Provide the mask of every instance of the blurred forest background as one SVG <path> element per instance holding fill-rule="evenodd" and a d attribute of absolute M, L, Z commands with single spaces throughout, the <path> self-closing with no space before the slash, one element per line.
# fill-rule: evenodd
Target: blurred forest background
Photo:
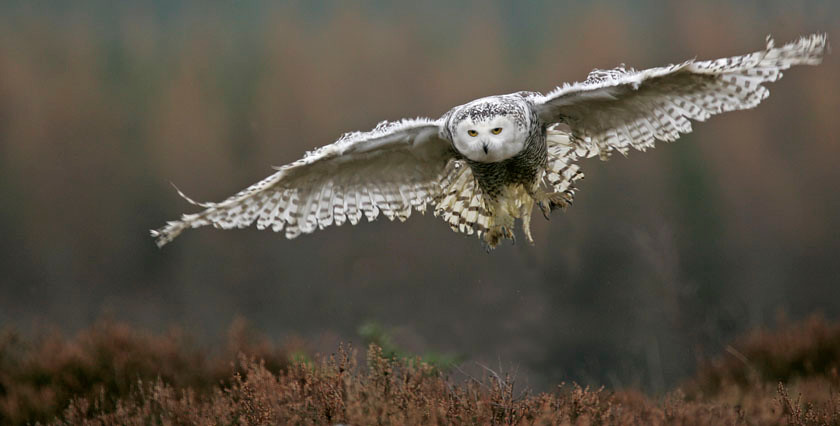
<path fill-rule="evenodd" d="M 285 164 L 351 130 L 370 130 L 379 120 L 440 115 L 452 106 L 478 97 L 521 90 L 546 91 L 563 82 L 582 80 L 592 68 L 660 66 L 690 58 L 715 58 L 762 50 L 767 33 L 783 43 L 812 32 L 828 32 L 830 43 L 840 41 L 840 3 L 833 1 L 526 2 L 487 1 L 458 4 L 440 0 L 411 3 L 163 1 L 2 2 L 0 11 L 0 324 L 31 332 L 52 324 L 72 333 L 106 315 L 157 331 L 176 323 L 201 339 L 213 342 L 239 315 L 275 339 L 301 339 L 312 351 L 333 352 L 339 341 L 360 341 L 359 326 L 379 323 L 406 351 L 455 354 L 465 360 L 517 368 L 520 379 L 537 389 L 566 380 L 663 391 L 691 373 L 699 357 L 718 352 L 736 333 L 774 322 L 780 313 L 796 318 L 820 311 L 832 320 L 840 317 L 840 119 L 840 54 L 829 55 L 821 66 L 792 68 L 757 109 L 715 117 L 676 143 L 602 163 L 595 158 L 581 164 L 586 176 L 573 208 L 547 222 L 535 216 L 535 245 L 506 245 L 487 255 L 476 238 L 457 235 L 432 215 L 416 215 L 405 223 L 378 222 L 332 228 L 290 241 L 270 232 L 194 230 L 158 251 L 147 231 L 192 209 L 175 194 L 170 181 L 197 200 L 219 200 L 271 173 L 270 166 Z"/>

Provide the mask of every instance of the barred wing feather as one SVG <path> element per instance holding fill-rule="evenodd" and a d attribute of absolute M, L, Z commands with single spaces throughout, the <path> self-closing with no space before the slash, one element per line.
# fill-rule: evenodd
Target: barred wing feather
<path fill-rule="evenodd" d="M 622 67 L 611 70 L 594 70 L 584 82 L 564 85 L 544 96 L 536 95 L 532 98 L 542 119 L 548 123 L 566 123 L 571 129 L 571 137 L 577 148 L 577 155 L 581 157 L 599 156 L 604 159 L 614 150 L 626 155 L 630 147 L 643 151 L 654 146 L 655 140 L 674 141 L 683 133 L 689 133 L 692 129 L 690 120 L 703 121 L 713 115 L 728 111 L 753 108 L 770 94 L 762 84 L 780 79 L 784 70 L 794 65 L 806 64 L 813 65 L 819 64 L 826 49 L 826 35 L 804 37 L 780 47 L 775 47 L 773 40 L 768 37 L 766 49 L 746 55 L 707 61 L 690 60 L 679 64 L 639 71 Z"/>
<path fill-rule="evenodd" d="M 190 202 L 205 209 L 201 212 L 183 215 L 180 220 L 168 222 L 166 226 L 150 232 L 160 247 L 171 241 L 185 229 L 211 225 L 220 229 L 243 228 L 256 222 L 257 228 L 284 231 L 287 238 L 293 238 L 333 224 L 358 223 L 363 216 L 372 222 L 381 213 L 390 219 L 406 220 L 414 209 L 422 211 L 440 195 L 440 182 L 453 153 L 450 144 L 439 136 L 440 122 L 427 119 L 415 119 L 395 122 L 381 122 L 373 131 L 347 133 L 336 142 L 309 153 L 299 161 L 278 168 L 274 174 L 219 203 L 197 203 L 184 196 Z"/>

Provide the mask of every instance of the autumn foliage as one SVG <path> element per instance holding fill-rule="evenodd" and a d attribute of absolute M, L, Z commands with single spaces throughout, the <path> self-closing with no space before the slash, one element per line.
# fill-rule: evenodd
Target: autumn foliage
<path fill-rule="evenodd" d="M 34 339 L 24 339 L 12 331 L 4 332 L 0 341 L 0 421 L 10 424 L 37 422 L 61 424 L 687 424 L 837 424 L 840 420 L 840 397 L 833 392 L 839 386 L 840 326 L 815 317 L 799 323 L 783 325 L 778 331 L 758 330 L 733 343 L 719 358 L 702 363 L 696 376 L 664 397 L 651 397 L 638 391 L 583 388 L 575 384 L 560 384 L 552 392 L 536 393 L 520 387 L 511 375 L 487 369 L 483 377 L 473 377 L 458 370 L 448 373 L 417 358 L 390 356 L 373 344 L 361 358 L 355 349 L 343 345 L 332 355 L 307 358 L 291 347 L 280 347 L 254 333 L 240 321 L 232 325 L 227 344 L 214 350 L 201 350 L 178 330 L 154 335 L 106 320 L 70 339 L 53 332 Z"/>

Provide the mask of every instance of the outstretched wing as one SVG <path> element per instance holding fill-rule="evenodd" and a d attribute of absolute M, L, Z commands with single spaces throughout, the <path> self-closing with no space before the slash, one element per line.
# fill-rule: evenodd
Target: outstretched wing
<path fill-rule="evenodd" d="M 769 36 L 765 50 L 746 55 L 707 61 L 690 60 L 679 64 L 639 71 L 622 67 L 611 70 L 594 70 L 583 83 L 566 84 L 544 96 L 534 95 L 532 99 L 541 118 L 548 123 L 566 123 L 571 129 L 571 137 L 581 157 L 598 155 L 605 159 L 614 149 L 625 155 L 631 147 L 643 151 L 654 146 L 655 140 L 674 141 L 682 134 L 692 131 L 690 119 L 701 121 L 721 112 L 752 108 L 768 96 L 770 92 L 761 84 L 775 81 L 782 77 L 782 70 L 801 64 L 815 65 L 820 63 L 826 47 L 826 35 L 805 37 L 776 49 Z"/>
<path fill-rule="evenodd" d="M 336 142 L 309 153 L 300 160 L 279 168 L 274 174 L 219 203 L 197 203 L 184 196 L 189 202 L 205 208 L 200 213 L 182 215 L 181 220 L 168 222 L 165 227 L 150 232 L 160 247 L 171 241 L 185 229 L 209 225 L 223 229 L 248 227 L 255 221 L 258 229 L 270 228 L 276 232 L 284 230 L 288 239 L 334 224 L 340 225 L 347 221 L 356 225 L 363 215 L 371 222 L 381 213 L 390 219 L 407 220 L 413 207 L 421 212 L 441 193 L 440 184 L 447 166 L 454 156 L 450 143 L 439 136 L 440 122 L 420 118 L 395 122 L 381 122 L 373 131 L 347 133 Z"/>

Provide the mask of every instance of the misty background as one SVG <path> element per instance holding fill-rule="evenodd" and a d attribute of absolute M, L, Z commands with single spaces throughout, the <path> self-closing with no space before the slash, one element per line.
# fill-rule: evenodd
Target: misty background
<path fill-rule="evenodd" d="M 370 321 L 383 325 L 407 351 L 458 354 L 466 361 L 518 370 L 519 381 L 541 390 L 565 380 L 664 391 L 691 372 L 699 358 L 720 352 L 736 333 L 775 322 L 781 314 L 796 319 L 818 311 L 835 320 L 840 314 L 840 119 L 840 60 L 835 52 L 821 66 L 790 69 L 759 108 L 714 117 L 677 142 L 604 162 L 586 159 L 574 207 L 547 222 L 534 215 L 534 247 L 521 241 L 486 254 L 477 238 L 454 233 L 428 211 L 403 223 L 386 221 L 330 228 L 290 241 L 269 231 L 193 229 L 159 251 L 147 231 L 195 209 L 177 196 L 170 181 L 196 200 L 218 201 L 272 173 L 271 166 L 285 164 L 351 130 L 368 130 L 381 120 L 440 115 L 453 106 L 483 96 L 523 90 L 547 91 L 566 81 L 581 81 L 592 68 L 659 66 L 696 57 L 704 60 L 761 50 L 769 33 L 781 44 L 814 32 L 827 32 L 831 43 L 840 40 L 840 3 L 834 1 L 528 2 L 342 2 L 100 1 L 56 2 L 6 1 L 0 9 L 0 325 L 32 332 L 47 324 L 72 332 L 106 315 L 157 331 L 175 324 L 212 343 L 239 316 L 277 340 L 300 339 L 314 352 L 333 353 L 339 341 L 361 342 L 358 327 Z"/>

